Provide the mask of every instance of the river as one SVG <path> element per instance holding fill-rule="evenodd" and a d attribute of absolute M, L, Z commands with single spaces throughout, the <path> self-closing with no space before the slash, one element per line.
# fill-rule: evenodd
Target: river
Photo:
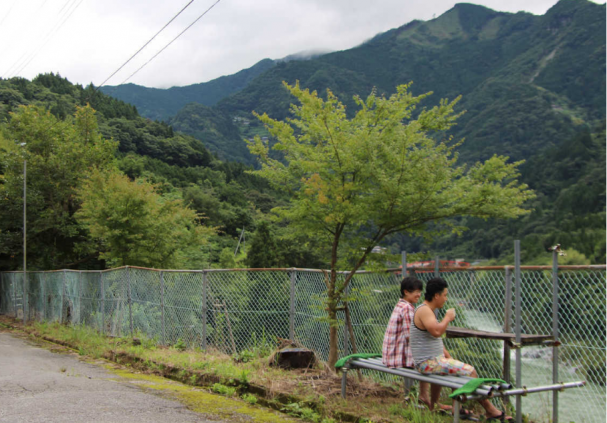
<path fill-rule="evenodd" d="M 565 423 L 573 422 L 580 423 L 604 423 L 606 419 L 606 387 L 588 383 L 585 387 L 568 389 L 559 394 L 559 421 Z M 522 386 L 538 386 L 552 384 L 552 353 L 551 348 L 532 346 L 522 348 Z M 522 408 L 523 414 L 529 414 L 532 420 L 536 422 L 551 422 L 552 408 L 552 392 L 530 394 L 526 397 L 522 397 Z M 501 325 L 490 314 L 472 310 L 465 310 L 467 323 L 476 329 L 497 332 L 502 331 Z M 570 381 L 583 380 L 582 375 L 576 375 L 575 369 L 567 367 L 563 362 L 559 368 L 559 381 Z M 511 354 L 511 375 L 515 376 L 515 350 Z M 499 350 L 502 357 L 503 357 L 503 350 Z"/>

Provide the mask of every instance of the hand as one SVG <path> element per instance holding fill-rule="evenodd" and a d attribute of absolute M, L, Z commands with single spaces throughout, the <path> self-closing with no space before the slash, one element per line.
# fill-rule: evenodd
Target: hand
<path fill-rule="evenodd" d="M 445 318 L 449 322 L 451 322 L 455 320 L 456 315 L 455 310 L 454 308 L 451 308 L 446 311 Z"/>

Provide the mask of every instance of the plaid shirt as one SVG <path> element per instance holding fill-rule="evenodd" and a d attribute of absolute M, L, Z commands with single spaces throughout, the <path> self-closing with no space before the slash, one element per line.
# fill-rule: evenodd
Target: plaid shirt
<path fill-rule="evenodd" d="M 410 328 L 413 320 L 414 312 L 414 307 L 408 302 L 401 298 L 394 309 L 386 330 L 383 343 L 382 354 L 383 363 L 388 367 L 413 367 L 414 364 L 409 341 L 410 337 Z"/>

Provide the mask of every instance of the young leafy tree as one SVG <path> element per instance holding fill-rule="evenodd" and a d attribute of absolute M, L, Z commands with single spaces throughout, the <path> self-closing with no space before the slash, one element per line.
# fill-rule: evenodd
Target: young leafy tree
<path fill-rule="evenodd" d="M 4 129 L 4 140 L 0 142 L 0 159 L 4 182 L 0 186 L 0 255 L 9 256 L 19 255 L 22 245 L 23 181 L 23 161 L 27 158 L 27 174 L 28 260 L 31 268 L 51 269 L 74 265 L 88 258 L 81 254 L 81 245 L 88 243 L 86 233 L 73 216 L 79 205 L 76 192 L 91 169 L 109 169 L 114 167 L 114 154 L 117 146 L 116 142 L 101 138 L 97 131 L 97 121 L 94 110 L 88 106 L 78 108 L 72 119 L 59 120 L 48 111 L 36 106 L 20 106 L 15 113 L 11 113 L 9 121 Z"/>
<path fill-rule="evenodd" d="M 128 177 L 117 172 L 109 172 L 94 171 L 88 180 L 78 192 L 82 205 L 76 216 L 89 231 L 92 237 L 99 241 L 100 258 L 106 260 L 110 266 L 135 265 L 150 267 L 167 267 L 183 268 L 186 264 L 186 257 L 192 257 L 192 250 L 199 251 L 209 236 L 214 233 L 214 229 L 202 226 L 196 212 L 184 206 L 181 199 L 162 196 L 156 192 L 154 185 L 142 180 L 131 181 Z"/>
<path fill-rule="evenodd" d="M 458 166 L 455 149 L 459 144 L 450 140 L 436 141 L 441 132 L 451 127 L 458 116 L 454 111 L 456 101 L 441 100 L 439 105 L 429 110 L 423 110 L 414 118 L 415 106 L 431 93 L 415 97 L 408 92 L 409 85 L 398 86 L 395 94 L 386 99 L 371 93 L 365 101 L 355 96 L 355 103 L 361 108 L 351 120 L 347 118 L 344 105 L 328 90 L 326 102 L 314 92 L 301 89 L 298 83 L 292 86 L 285 83 L 286 88 L 299 100 L 300 105 L 291 105 L 293 117 L 282 122 L 265 115 L 257 115 L 277 141 L 272 148 L 284 154 L 285 162 L 270 158 L 269 147 L 258 137 L 249 146 L 251 152 L 259 157 L 263 167 L 257 173 L 277 187 L 287 190 L 292 195 L 289 205 L 274 210 L 293 227 L 312 236 L 322 237 L 331 247 L 330 270 L 326 279 L 326 308 L 330 325 L 329 366 L 337 361 L 337 312 L 345 296 L 345 291 L 354 274 L 364 263 L 373 248 L 388 235 L 399 232 L 430 236 L 446 227 L 456 232 L 464 229 L 450 224 L 448 218 L 462 216 L 514 218 L 527 212 L 521 205 L 534 194 L 525 186 L 516 181 L 518 163 L 507 163 L 507 157 L 495 156 L 483 163 L 478 163 L 470 167 Z M 337 277 L 338 266 L 349 264 L 350 274 L 341 282 Z"/>

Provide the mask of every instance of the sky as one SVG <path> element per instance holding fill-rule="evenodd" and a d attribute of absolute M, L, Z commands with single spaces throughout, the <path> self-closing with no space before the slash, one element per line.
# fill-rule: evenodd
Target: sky
<path fill-rule="evenodd" d="M 152 0 L 0 0 L 0 78 L 19 76 L 31 79 L 40 73 L 55 72 L 75 83 L 100 85 L 147 42 L 185 6 L 190 5 L 144 49 L 104 85 L 117 85 L 124 82 L 159 88 L 166 88 L 204 82 L 248 68 L 264 58 L 278 59 L 303 51 L 334 51 L 352 48 L 377 34 L 405 24 L 415 19 L 430 20 L 452 8 L 457 2 L 446 0 L 218 0 Z M 557 0 L 478 0 L 473 2 L 500 11 L 510 12 L 525 11 L 540 15 L 556 4 Z M 212 6 L 209 11 L 169 46 L 129 79 L 127 79 Z"/>

